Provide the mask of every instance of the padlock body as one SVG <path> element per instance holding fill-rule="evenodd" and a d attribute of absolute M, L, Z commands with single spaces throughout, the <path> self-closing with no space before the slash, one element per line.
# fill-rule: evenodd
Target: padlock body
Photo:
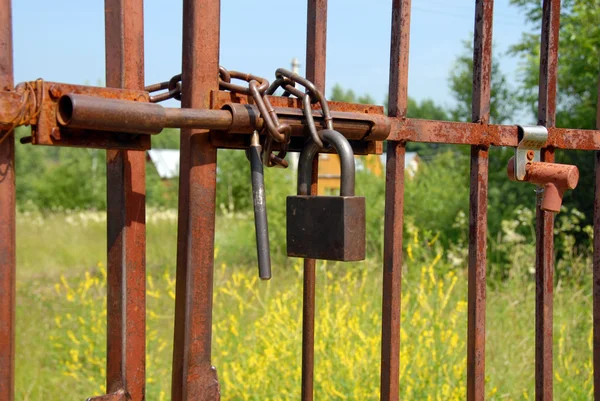
<path fill-rule="evenodd" d="M 288 256 L 317 259 L 344 261 L 357 261 L 365 259 L 366 226 L 365 215 L 365 198 L 352 196 L 311 196 L 300 195 L 287 197 L 287 252 Z"/>

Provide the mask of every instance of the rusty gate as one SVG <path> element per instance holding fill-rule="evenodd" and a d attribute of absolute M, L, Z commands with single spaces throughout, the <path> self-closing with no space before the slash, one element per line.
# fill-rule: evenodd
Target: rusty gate
<path fill-rule="evenodd" d="M 268 83 L 256 76 L 228 71 L 219 66 L 220 0 L 184 0 L 182 75 L 163 83 L 144 88 L 143 0 L 105 0 L 106 36 L 106 80 L 108 89 L 39 81 L 13 85 L 11 0 L 0 0 L 0 127 L 3 131 L 0 143 L 0 401 L 14 400 L 15 348 L 15 218 L 14 127 L 31 124 L 33 133 L 20 142 L 56 146 L 107 148 L 108 212 L 107 393 L 94 400 L 145 400 L 145 188 L 144 151 L 150 148 L 150 136 L 167 127 L 181 128 L 181 145 L 175 321 L 172 378 L 172 401 L 220 399 L 220 390 L 215 368 L 211 364 L 211 337 L 217 148 L 248 148 L 252 132 L 264 126 L 270 149 L 280 151 L 277 155 L 266 151 L 265 164 L 284 163 L 285 150 L 299 151 L 308 132 L 304 127 L 312 115 L 321 126 L 332 121 L 358 154 L 381 153 L 383 141 L 387 141 L 381 353 L 381 401 L 399 400 L 400 328 L 404 170 L 405 145 L 409 141 L 471 145 L 468 286 L 467 400 L 484 400 L 488 156 L 489 146 L 521 147 L 524 131 L 516 126 L 489 124 L 493 0 L 476 0 L 472 123 L 419 120 L 406 118 L 411 0 L 393 0 L 388 116 L 379 107 L 328 102 L 318 96 L 325 87 L 327 0 L 308 0 L 306 64 L 308 81 L 281 73 L 275 83 L 287 91 L 287 96 L 266 96 Z M 543 0 L 538 125 L 548 128 L 541 144 L 541 160 L 533 164 L 553 174 L 535 178 L 558 196 L 573 183 L 556 183 L 556 168 L 550 166 L 556 149 L 596 150 L 596 161 L 600 159 L 600 130 L 558 129 L 555 125 L 560 0 Z M 536 400 L 552 400 L 553 225 L 552 207 L 538 206 L 536 230 Z M 302 372 L 302 400 L 313 400 L 315 284 L 315 260 L 304 261 Z M 596 186 L 594 228 L 594 371 L 595 399 L 600 401 L 600 191 L 600 167 L 596 167 Z M 300 82 L 317 100 L 306 116 L 305 94 L 294 87 Z M 156 102 L 172 97 L 181 98 L 182 108 L 164 108 Z M 317 161 L 313 162 L 311 193 L 316 193 Z M 232 84 L 231 78 L 248 81 L 246 86 Z M 535 159 L 531 150 L 525 149 L 529 161 Z M 527 170 L 532 182 L 537 172 Z"/>

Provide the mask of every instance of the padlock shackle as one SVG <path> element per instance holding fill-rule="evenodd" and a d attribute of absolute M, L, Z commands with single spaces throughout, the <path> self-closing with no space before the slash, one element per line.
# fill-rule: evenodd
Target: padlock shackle
<path fill-rule="evenodd" d="M 324 129 L 319 132 L 322 138 L 334 147 L 340 158 L 341 173 L 340 192 L 340 196 L 355 196 L 355 167 L 354 154 L 351 146 L 347 139 L 340 133 L 334 130 Z M 310 138 L 302 150 L 299 158 L 297 191 L 298 195 L 309 195 L 312 181 L 312 162 L 320 147 Z"/>

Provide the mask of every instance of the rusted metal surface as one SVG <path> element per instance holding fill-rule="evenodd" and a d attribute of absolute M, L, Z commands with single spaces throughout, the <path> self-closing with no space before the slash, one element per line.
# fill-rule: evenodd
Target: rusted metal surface
<path fill-rule="evenodd" d="M 216 148 L 212 146 L 207 130 L 182 129 L 181 133 L 180 150 L 180 170 L 175 322 L 172 381 L 172 401 L 190 401 L 195 400 L 214 401 L 220 399 L 220 390 L 216 370 L 211 364 L 212 313 L 217 155 Z M 218 89 L 220 17 L 220 0 L 183 0 L 183 19 L 182 108 L 210 108 L 210 91 Z"/>
<path fill-rule="evenodd" d="M 386 187 L 384 233 L 382 316 L 381 370 L 380 383 L 380 400 L 385 401 L 399 401 L 401 302 L 402 272 L 402 245 L 403 223 L 405 143 L 397 141 L 388 141 L 386 169 Z M 393 0 L 392 11 L 388 115 L 402 121 L 406 116 L 408 101 L 408 73 L 409 59 L 411 0 Z"/>
<path fill-rule="evenodd" d="M 553 397 L 553 360 L 552 351 L 553 329 L 553 297 L 554 243 L 553 236 L 554 214 L 540 209 L 542 195 L 538 193 L 536 220 L 536 367 L 536 401 L 551 401 Z M 538 116 L 538 124 L 548 127 L 555 127 L 558 52 L 560 17 L 560 0 L 544 0 L 543 7 L 540 55 L 540 70 Z M 554 151 L 551 147 L 542 151 L 541 156 L 542 162 L 554 163 Z"/>
<path fill-rule="evenodd" d="M 57 114 L 59 101 L 63 95 L 69 94 L 73 96 L 79 95 L 92 97 L 100 101 L 107 99 L 148 102 L 148 92 L 133 87 L 120 89 L 95 87 L 79 85 L 74 85 L 52 82 L 42 82 L 40 92 L 37 96 L 41 101 L 41 106 L 36 122 L 32 127 L 32 143 L 36 145 L 45 145 L 62 146 L 127 149 L 150 149 L 150 139 L 144 136 L 118 135 L 83 129 L 62 128 L 58 123 Z M 120 132 L 126 132 L 128 126 L 121 121 L 121 127 Z"/>
<path fill-rule="evenodd" d="M 392 128 L 388 140 L 453 144 L 459 144 L 489 146 L 497 146 L 516 147 L 518 143 L 518 127 L 514 125 L 503 125 L 440 121 L 416 119 L 391 119 Z M 594 130 L 556 128 L 552 126 L 548 126 L 549 135 L 547 145 L 549 147 L 565 149 L 594 150 L 600 150 L 600 131 Z"/>
<path fill-rule="evenodd" d="M 160 133 L 164 128 L 196 128 L 226 130 L 233 124 L 232 112 L 225 110 L 185 109 L 177 108 L 165 108 L 159 104 L 135 101 L 107 99 L 83 95 L 70 94 L 61 97 L 56 118 L 59 126 L 77 129 L 90 129 L 102 131 L 152 135 Z M 122 123 L 127 120 L 127 124 Z"/>
<path fill-rule="evenodd" d="M 302 355 L 301 401 L 312 401 L 314 397 L 314 344 L 315 310 L 316 261 L 312 259 L 304 259 L 303 293 Z M 306 53 L 306 76 L 321 92 L 325 94 L 326 72 L 327 16 L 328 0 L 307 0 L 307 30 Z M 318 157 L 314 157 L 312 165 L 312 181 L 310 195 L 318 195 Z"/>
<path fill-rule="evenodd" d="M 145 401 L 145 341 L 146 320 L 145 297 L 145 259 L 146 243 L 145 220 L 145 151 L 107 150 L 107 278 L 107 367 L 106 371 L 107 393 L 122 399 L 119 395 L 125 393 L 128 400 Z M 130 89 L 142 89 L 144 85 L 144 66 L 143 5 L 142 0 L 105 0 L 106 37 L 106 81 L 108 86 Z"/>
<path fill-rule="evenodd" d="M 539 206 L 541 210 L 549 212 L 558 213 L 561 207 L 563 196 L 566 191 L 575 189 L 579 180 L 579 171 L 577 166 L 560 164 L 540 162 L 531 162 L 526 165 L 526 174 L 524 180 L 543 188 L 541 199 Z M 515 167 L 515 159 L 514 157 L 509 160 L 507 171 L 509 179 L 516 180 L 514 175 Z"/>
<path fill-rule="evenodd" d="M 593 354 L 594 398 L 595 401 L 600 401 L 600 152 L 595 152 L 595 183 L 594 206 L 594 214 L 593 219 L 594 223 L 593 232 L 593 281 L 592 285 L 593 299 Z M 600 129 L 600 76 L 599 76 L 597 89 L 598 95 L 596 109 L 596 129 Z"/>
<path fill-rule="evenodd" d="M 382 106 L 333 102 L 328 102 L 329 109 L 331 110 L 332 122 L 336 129 L 344 134 L 347 139 L 357 139 L 369 141 L 381 141 L 388 137 L 391 131 L 392 121 L 384 115 L 384 110 Z M 251 134 L 253 130 L 248 124 L 256 124 L 256 128 L 263 128 L 261 114 L 251 98 L 233 93 L 220 91 L 213 93 L 211 108 L 231 110 L 233 114 L 233 125 L 227 130 L 232 133 L 243 134 Z M 307 129 L 300 99 L 276 96 L 268 96 L 269 101 L 278 117 L 280 122 L 290 125 L 293 136 L 307 136 Z M 323 115 L 321 110 L 313 108 L 312 114 L 316 124 L 324 128 Z"/>
<path fill-rule="evenodd" d="M 15 395 L 15 325 L 16 303 L 16 210 L 15 183 L 15 145 L 14 134 L 1 131 L 0 136 L 0 401 L 14 401 Z M 2 92 L 13 89 L 12 13 L 11 0 L 0 0 L 0 88 Z"/>
<path fill-rule="evenodd" d="M 263 114 L 255 104 L 248 104 L 253 99 L 228 92 L 213 92 L 212 106 L 213 110 L 197 109 L 166 108 L 156 103 L 148 103 L 146 94 L 139 92 L 140 100 L 136 101 L 115 99 L 79 94 L 74 91 L 60 97 L 57 109 L 53 110 L 56 118 L 49 122 L 45 117 L 41 122 L 44 126 L 52 124 L 52 129 L 59 127 L 150 135 L 160 133 L 163 128 L 193 128 L 217 130 L 235 134 L 250 134 L 265 127 Z M 347 104 L 332 101 L 332 108 L 345 110 L 330 112 L 336 129 L 352 140 L 373 141 L 385 139 L 389 134 L 391 127 L 389 119 L 384 115 L 382 106 Z M 298 99 L 279 97 L 269 97 L 271 103 L 290 105 L 285 107 L 276 107 L 272 109 L 282 124 L 290 126 L 292 135 L 306 137 L 305 115 L 298 105 Z M 313 110 L 315 122 L 322 123 L 323 117 L 321 111 Z M 231 103 L 232 99 L 241 103 Z"/>
<path fill-rule="evenodd" d="M 483 401 L 485 397 L 485 344 L 486 294 L 487 226 L 489 149 L 485 146 L 474 145 L 471 149 L 470 168 L 469 246 L 468 273 L 468 321 L 467 356 L 467 401 Z M 490 116 L 490 96 L 492 61 L 493 0 L 477 0 L 475 11 L 472 105 L 472 121 L 475 123 L 488 124 Z"/>
<path fill-rule="evenodd" d="M 22 105 L 23 101 L 22 95 L 12 90 L 12 86 L 8 89 L 3 89 L 0 93 L 0 130 L 10 130 L 14 125 L 13 121 L 14 121 Z"/>
<path fill-rule="evenodd" d="M 45 145 L 107 148 L 108 194 L 108 326 L 107 395 L 96 397 L 95 401 L 145 399 L 145 214 L 144 153 L 138 150 L 150 148 L 150 136 L 167 127 L 182 127 L 176 296 L 172 394 L 172 400 L 219 400 L 220 391 L 215 368 L 211 366 L 212 292 L 217 148 L 248 149 L 253 130 L 261 130 L 266 152 L 254 154 L 254 165 L 286 165 L 285 152 L 300 150 L 309 136 L 318 146 L 325 128 L 336 128 L 349 140 L 356 154 L 382 153 L 382 140 L 388 139 L 383 277 L 381 372 L 381 401 L 399 400 L 400 324 L 405 143 L 409 141 L 471 145 L 468 338 L 467 345 L 467 400 L 485 399 L 485 310 L 488 164 L 489 146 L 518 146 L 518 127 L 489 124 L 493 0 L 476 0 L 472 123 L 406 119 L 411 0 L 393 0 L 388 118 L 381 107 L 324 101 L 325 84 L 327 0 L 308 0 L 306 79 L 279 68 L 272 86 L 263 78 L 219 67 L 220 0 L 184 0 L 183 49 L 183 72 L 164 82 L 143 88 L 143 0 L 105 0 L 106 24 L 107 85 L 123 89 L 97 88 L 38 81 L 21 84 L 13 91 L 10 0 L 0 0 L 0 130 L 32 123 L 32 135 L 22 142 Z M 538 200 L 536 234 L 536 400 L 552 400 L 553 214 L 559 210 L 563 191 L 576 187 L 577 168 L 553 164 L 555 148 L 600 151 L 600 122 L 596 130 L 555 128 L 557 63 L 560 1 L 544 0 L 543 5 L 538 124 L 548 126 L 548 139 L 541 160 L 527 164 L 525 179 L 546 188 Z M 15 234 L 14 137 L 0 133 L 0 401 L 14 401 Z M 302 401 L 314 399 L 315 260 L 304 260 L 302 372 Z M 594 227 L 594 335 L 595 397 L 600 401 L 600 163 L 598 151 Z M 310 194 L 317 193 L 318 158 L 313 158 Z M 183 109 L 165 108 L 154 103 L 171 98 L 182 100 Z M 333 209 L 343 214 L 347 205 L 336 196 Z M 318 247 L 314 239 L 301 239 L 313 253 Z M 269 96 L 278 86 L 284 89 L 284 97 Z M 287 227 L 293 233 L 303 228 L 292 220 Z M 247 85 L 234 84 L 231 79 L 245 81 Z M 336 243 L 329 248 L 345 249 Z"/>

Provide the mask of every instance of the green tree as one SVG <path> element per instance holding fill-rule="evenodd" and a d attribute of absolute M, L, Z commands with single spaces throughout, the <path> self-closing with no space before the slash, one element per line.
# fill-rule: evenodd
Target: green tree
<path fill-rule="evenodd" d="M 559 59 L 557 105 L 557 126 L 576 128 L 594 128 L 597 98 L 597 85 L 600 68 L 599 60 L 600 44 L 600 0 L 566 0 L 562 2 L 559 41 Z M 523 33 L 521 41 L 510 49 L 511 53 L 520 57 L 520 75 L 521 83 L 519 100 L 531 109 L 533 115 L 537 115 L 537 105 L 539 74 L 540 36 L 542 13 L 540 2 L 536 0 L 511 0 L 511 4 L 520 8 L 533 28 L 530 32 Z"/>
<path fill-rule="evenodd" d="M 556 125 L 562 127 L 592 129 L 596 124 L 597 85 L 600 72 L 599 56 L 600 52 L 600 0 L 562 0 L 559 40 L 559 57 Z M 540 2 L 536 0 L 511 0 L 511 3 L 521 10 L 532 28 L 523 34 L 520 42 L 511 48 L 510 53 L 520 58 L 519 73 L 520 81 L 519 100 L 523 107 L 531 110 L 533 120 L 537 119 L 540 46 L 540 36 L 542 16 L 542 10 Z M 593 152 L 569 151 L 560 151 L 555 155 L 558 162 L 578 165 L 580 172 L 579 187 L 565 198 L 565 205 L 579 209 L 587 217 L 583 224 L 590 224 L 593 214 L 594 160 Z M 583 241 L 584 237 L 577 238 Z"/>
<path fill-rule="evenodd" d="M 454 63 L 449 79 L 449 83 L 450 89 L 457 103 L 455 107 L 449 111 L 453 120 L 462 121 L 471 121 L 472 99 L 473 63 L 473 45 L 472 40 L 463 41 L 464 49 L 462 54 L 458 56 Z M 490 102 L 490 122 L 500 124 L 508 121 L 513 117 L 516 107 L 514 91 L 508 84 L 506 76 L 501 70 L 499 58 L 498 54 L 493 54 L 492 59 L 492 68 Z"/>

